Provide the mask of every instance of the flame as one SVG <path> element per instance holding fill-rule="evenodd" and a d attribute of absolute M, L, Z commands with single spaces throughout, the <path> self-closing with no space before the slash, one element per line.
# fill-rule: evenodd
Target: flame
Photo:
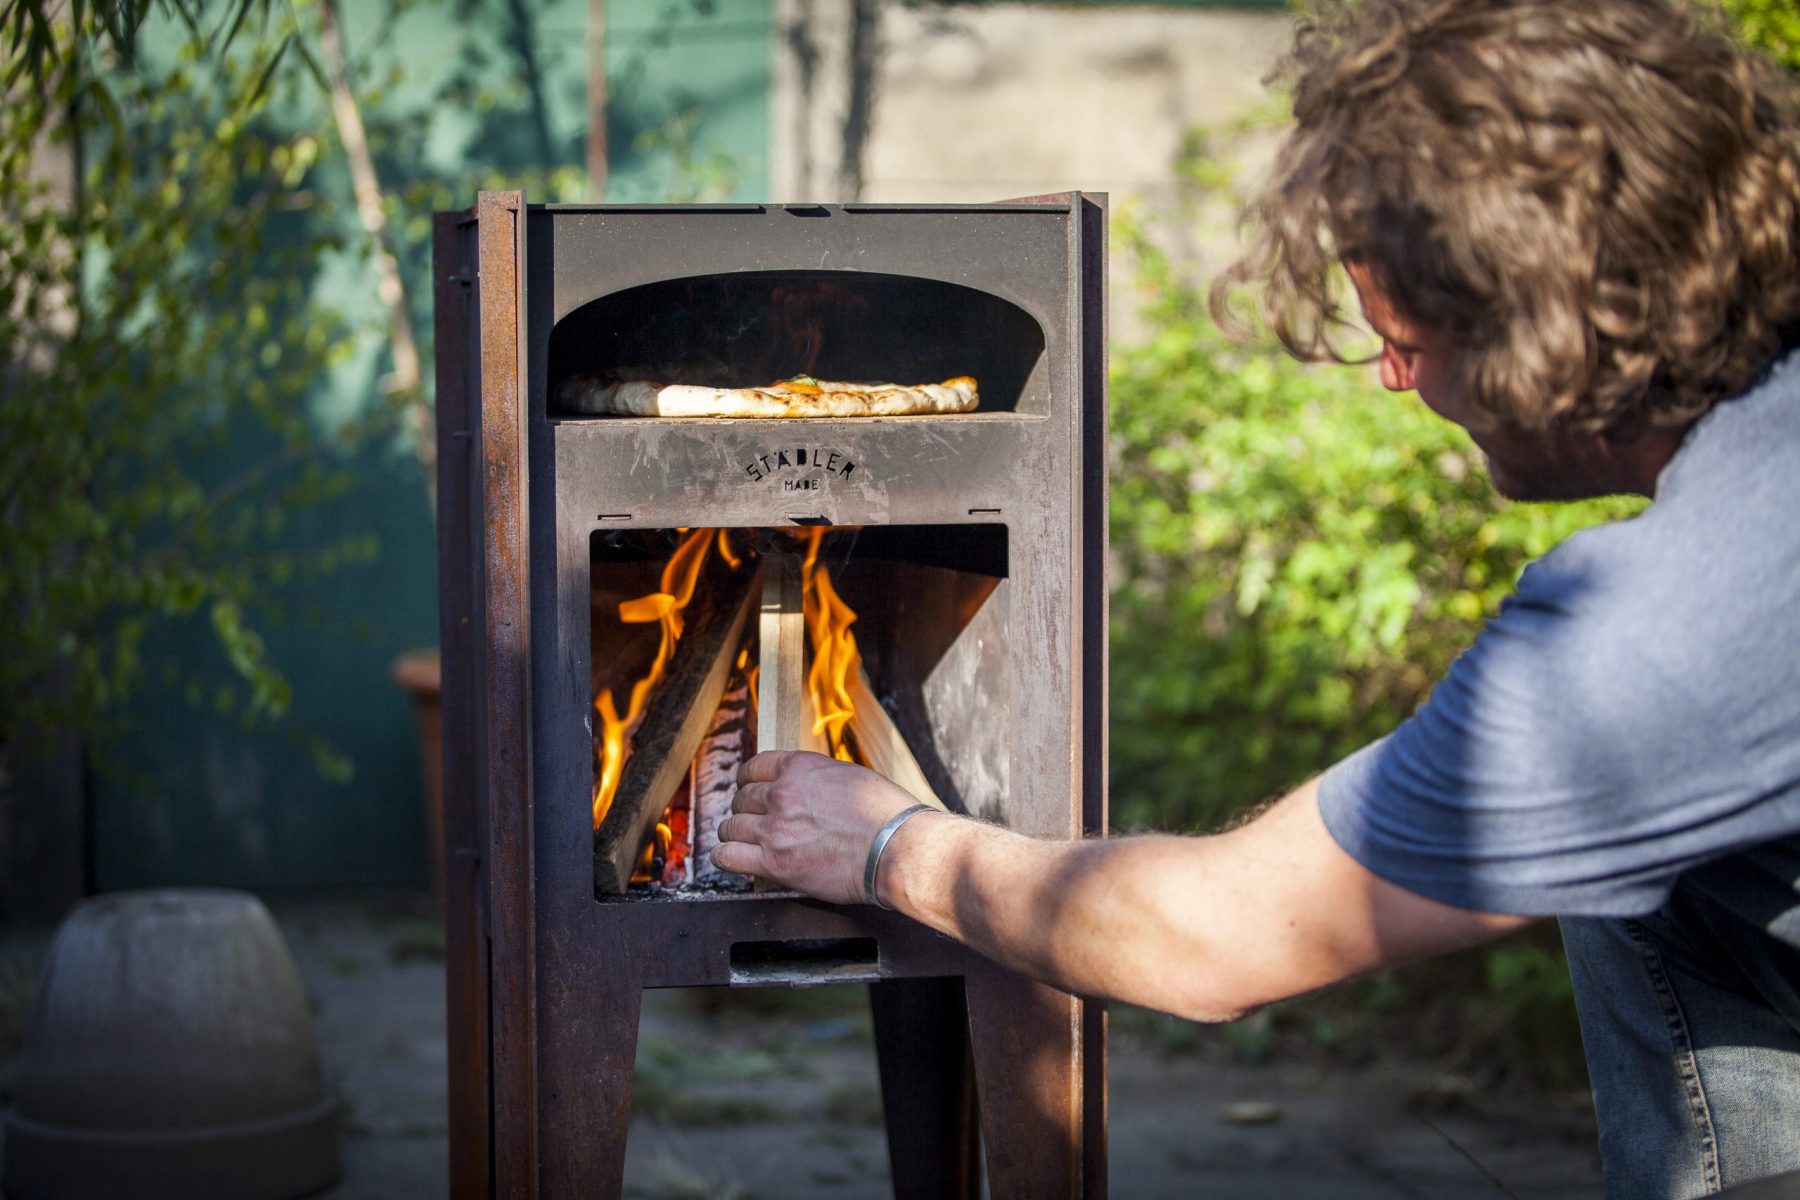
<path fill-rule="evenodd" d="M 618 604 L 619 619 L 626 624 L 659 624 L 661 633 L 660 646 L 647 673 L 632 685 L 623 714 L 611 688 L 602 689 L 593 702 L 599 721 L 596 782 L 592 802 L 594 828 L 600 827 L 615 797 L 632 736 L 656 687 L 662 682 L 684 627 L 684 612 L 692 600 L 707 554 L 715 549 L 735 569 L 743 560 L 731 545 L 725 529 L 681 529 L 684 536 L 661 573 L 658 591 Z M 828 567 L 818 561 L 825 529 L 816 527 L 801 535 L 805 548 L 802 569 L 803 613 L 812 654 L 806 677 L 806 695 L 814 716 L 812 731 L 832 757 L 851 762 L 861 761 L 851 726 L 856 712 L 849 682 L 861 671 L 860 656 L 852 628 L 858 614 L 837 593 Z M 645 883 L 659 877 L 683 858 L 691 813 L 670 807 L 655 824 L 633 869 L 633 883 Z M 750 704 L 755 711 L 760 664 L 751 663 L 747 647 L 738 655 L 736 666 L 747 673 Z"/>
<path fill-rule="evenodd" d="M 615 797 L 627 754 L 628 737 L 642 716 L 649 696 L 663 678 L 684 626 L 684 610 L 691 601 L 715 531 L 710 529 L 680 530 L 685 536 L 662 571 L 659 591 L 619 604 L 619 619 L 626 624 L 661 624 L 661 645 L 648 673 L 632 686 L 626 711 L 620 714 L 611 688 L 602 689 L 593 703 L 601 725 L 598 769 L 592 804 L 594 829 L 600 826 Z M 730 555 L 724 530 L 717 530 L 721 555 Z"/>
<path fill-rule="evenodd" d="M 841 599 L 831 582 L 829 569 L 817 561 L 824 528 L 809 530 L 807 549 L 802 566 L 803 609 L 814 658 L 807 674 L 807 692 L 814 712 L 813 734 L 823 736 L 829 755 L 846 762 L 858 761 L 847 728 L 856 714 L 848 683 L 860 670 L 860 657 L 851 627 L 858 615 Z"/>
<path fill-rule="evenodd" d="M 749 664 L 749 649 L 747 645 L 740 653 L 736 662 L 736 669 L 744 672 L 747 684 L 750 713 L 754 716 L 758 711 L 758 684 L 760 664 Z"/>

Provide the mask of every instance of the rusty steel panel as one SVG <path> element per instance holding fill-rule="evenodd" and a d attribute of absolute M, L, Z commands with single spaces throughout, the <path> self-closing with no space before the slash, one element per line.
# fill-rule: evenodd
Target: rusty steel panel
<path fill-rule="evenodd" d="M 1082 751 L 1082 835 L 1103 838 L 1109 833 L 1109 665 L 1107 642 L 1110 618 L 1106 571 L 1109 527 L 1107 317 L 1105 286 L 1107 275 L 1107 196 L 1082 196 L 1080 268 L 1075 282 L 1080 294 L 1081 326 L 1081 496 L 1075 512 L 1082 523 L 1082 568 L 1075 582 L 1080 603 L 1082 711 L 1079 735 Z M 1079 999 L 1084 1196 L 1101 1200 L 1107 1195 L 1107 1015 L 1103 1000 Z"/>
<path fill-rule="evenodd" d="M 1081 1000 L 990 963 L 970 971 L 965 980 L 969 1027 L 988 1172 L 989 1194 L 996 1200 L 1048 1200 L 1083 1196 L 1088 1174 L 1083 1162 L 1098 1153 L 1083 1143 L 1083 1080 L 1079 1047 Z"/>
<path fill-rule="evenodd" d="M 1020 306 L 1049 327 L 1058 327 L 1071 294 L 1061 290 L 1062 239 L 1075 198 L 1067 193 L 1045 204 L 912 206 L 864 205 L 742 205 L 723 212 L 711 206 L 546 205 L 556 243 L 554 320 L 559 320 L 595 296 L 642 285 L 721 271 L 835 271 L 901 275 L 976 288 Z"/>
<path fill-rule="evenodd" d="M 1104 1002 L 1089 998 L 1078 1000 L 1080 1006 L 1081 1096 L 1082 1196 L 1089 1200 L 1103 1200 L 1107 1196 L 1108 1124 L 1107 1053 L 1108 1013 Z"/>
<path fill-rule="evenodd" d="M 537 1196 L 538 1118 L 535 1081 L 537 1045 L 533 803 L 531 762 L 530 589 L 526 382 L 523 330 L 526 215 L 522 191 L 481 193 L 477 203 L 480 334 L 481 418 L 478 455 L 484 537 L 482 564 L 486 635 L 483 687 L 486 797 L 489 822 L 489 924 L 491 963 L 492 1112 L 495 1195 L 507 1199 Z"/>
<path fill-rule="evenodd" d="M 470 260 L 472 212 L 437 214 L 434 222 L 433 269 L 435 304 L 438 563 L 443 722 L 444 861 L 442 868 L 446 930 L 446 998 L 448 1101 L 451 1194 L 454 1200 L 472 1200 L 489 1194 L 491 1155 L 488 1100 L 490 1050 L 485 858 L 486 828 L 481 809 L 480 714 L 477 710 L 484 629 L 479 563 L 482 532 L 475 490 L 474 432 L 479 410 L 470 385 L 479 372 L 471 369 L 476 342 L 472 334 L 474 266 Z"/>

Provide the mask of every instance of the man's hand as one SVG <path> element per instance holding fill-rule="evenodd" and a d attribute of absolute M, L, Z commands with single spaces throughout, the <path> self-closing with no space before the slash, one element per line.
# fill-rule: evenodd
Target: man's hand
<path fill-rule="evenodd" d="M 770 751 L 756 755 L 742 765 L 731 814 L 718 827 L 719 844 L 711 855 L 715 867 L 767 879 L 836 904 L 865 903 L 862 880 L 866 855 L 877 832 L 890 817 L 915 803 L 915 798 L 874 771 L 807 751 Z"/>

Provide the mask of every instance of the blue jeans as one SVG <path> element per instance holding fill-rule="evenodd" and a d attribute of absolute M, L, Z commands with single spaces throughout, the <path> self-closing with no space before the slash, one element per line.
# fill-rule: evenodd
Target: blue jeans
<path fill-rule="evenodd" d="M 1636 919 L 1565 918 L 1561 921 L 1596 1107 L 1608 1200 L 1683 1200 L 1784 1171 L 1800 1170 L 1800 951 L 1701 889 L 1678 885 L 1667 906 L 1650 916 Z"/>

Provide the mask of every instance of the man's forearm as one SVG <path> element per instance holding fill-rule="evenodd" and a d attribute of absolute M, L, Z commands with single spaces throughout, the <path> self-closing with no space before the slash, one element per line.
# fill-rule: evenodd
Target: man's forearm
<path fill-rule="evenodd" d="M 1146 836 L 1078 842 L 1039 841 L 999 828 L 945 815 L 923 814 L 900 830 L 883 861 L 878 884 L 882 900 L 1010 966 L 1076 993 L 1108 996 L 1199 1020 L 1230 1020 L 1250 1009 L 1380 967 L 1485 940 L 1526 923 L 1520 918 L 1467 912 L 1412 895 L 1371 875 L 1341 851 L 1325 832 L 1310 783 L 1244 826 L 1210 837 Z"/>
<path fill-rule="evenodd" d="M 998 827 L 937 814 L 924 814 L 902 828 L 884 857 L 878 885 L 886 903 L 1016 969 L 1075 993 L 1109 996 L 1202 1020 L 1228 1020 L 1259 1000 L 1232 988 L 1233 974 L 1201 934 L 1205 921 L 1171 919 L 1168 889 L 1190 879 L 1207 852 L 1206 839 L 1152 837 L 1079 842 L 1035 840 Z M 1205 897 L 1187 894 L 1185 908 L 1205 907 Z"/>

